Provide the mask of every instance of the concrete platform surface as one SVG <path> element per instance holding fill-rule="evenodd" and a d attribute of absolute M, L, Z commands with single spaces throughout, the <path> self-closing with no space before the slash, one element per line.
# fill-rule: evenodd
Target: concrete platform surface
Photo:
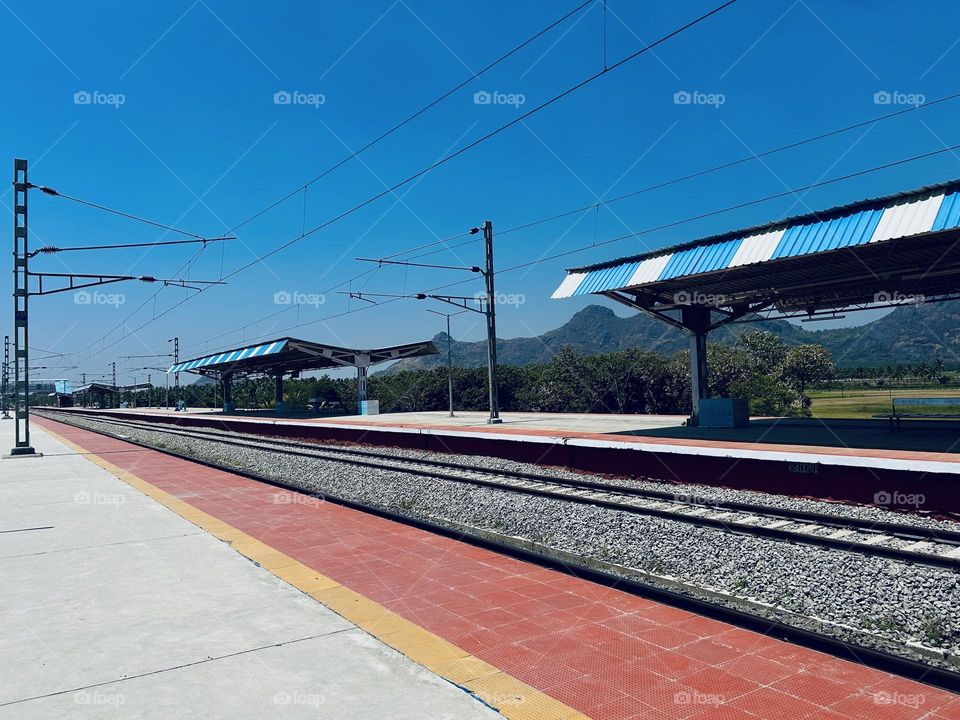
<path fill-rule="evenodd" d="M 671 720 L 825 720 L 898 718 L 944 720 L 960 718 L 960 696 L 673 607 L 547 569 L 404 524 L 278 488 L 46 419 L 39 422 L 88 452 L 95 462 L 110 463 L 111 471 L 217 536 L 229 538 L 240 532 L 251 539 L 233 546 L 275 573 L 296 583 L 304 571 L 290 577 L 287 563 L 298 562 L 326 584 L 308 594 L 424 666 L 480 695 L 510 720 Z M 443 717 L 441 711 L 427 708 L 421 718 Z"/>
<path fill-rule="evenodd" d="M 429 671 L 236 552 L 229 546 L 34 427 L 31 439 L 43 458 L 0 460 L 0 673 L 0 718 L 22 720 L 33 718 L 318 718 L 491 718 L 500 716 L 475 697 Z M 12 421 L 0 423 L 0 441 L 6 449 L 12 442 Z"/>

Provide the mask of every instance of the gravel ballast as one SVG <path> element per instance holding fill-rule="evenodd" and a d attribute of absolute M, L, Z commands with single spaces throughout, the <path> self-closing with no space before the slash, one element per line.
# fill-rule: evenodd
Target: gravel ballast
<path fill-rule="evenodd" d="M 116 425 L 57 412 L 52 419 L 126 438 L 162 449 L 257 474 L 297 487 L 460 529 L 464 526 L 515 538 L 622 568 L 627 574 L 644 573 L 638 579 L 676 589 L 679 581 L 685 592 L 736 607 L 811 630 L 940 665 L 957 668 L 960 651 L 960 619 L 954 611 L 960 599 L 960 575 L 954 571 L 864 555 L 750 536 L 666 519 L 416 475 L 221 444 L 217 442 Z M 960 525 L 868 507 L 852 506 L 727 489 L 596 477 L 600 480 L 719 501 L 735 501 L 956 530 Z M 392 456 L 437 459 L 492 469 L 506 469 L 582 479 L 584 474 L 487 457 L 444 455 L 402 449 L 362 448 Z"/>

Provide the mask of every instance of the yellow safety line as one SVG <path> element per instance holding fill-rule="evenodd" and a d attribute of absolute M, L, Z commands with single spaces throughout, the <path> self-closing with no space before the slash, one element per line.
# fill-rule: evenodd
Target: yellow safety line
<path fill-rule="evenodd" d="M 79 453 L 95 464 L 216 537 L 230 544 L 233 548 L 277 577 L 300 590 L 383 642 L 441 677 L 466 688 L 511 720 L 590 720 L 587 716 L 564 704 L 386 608 L 234 527 L 147 482 L 138 476 L 115 465 L 51 430 L 43 428 L 49 435 Z"/>

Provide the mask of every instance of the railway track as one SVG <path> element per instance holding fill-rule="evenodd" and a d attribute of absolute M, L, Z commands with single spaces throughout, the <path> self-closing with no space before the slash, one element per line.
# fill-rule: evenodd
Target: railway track
<path fill-rule="evenodd" d="M 126 439 L 119 430 L 132 429 L 216 442 L 235 447 L 278 453 L 404 474 L 433 478 L 591 505 L 718 529 L 728 532 L 876 556 L 955 570 L 960 569 L 960 532 L 838 515 L 772 507 L 740 502 L 710 502 L 705 499 L 586 479 L 559 478 L 550 475 L 486 468 L 434 459 L 393 456 L 385 453 L 242 435 L 220 431 L 164 427 L 149 423 L 96 417 L 94 421 L 119 429 L 114 437 Z"/>

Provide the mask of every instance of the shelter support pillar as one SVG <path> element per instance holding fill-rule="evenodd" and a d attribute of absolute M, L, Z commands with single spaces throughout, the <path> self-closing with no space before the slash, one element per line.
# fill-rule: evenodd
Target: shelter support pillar
<path fill-rule="evenodd" d="M 235 408 L 232 397 L 232 374 L 228 373 L 224 373 L 221 378 L 223 401 L 223 412 L 233 412 Z"/>
<path fill-rule="evenodd" d="M 695 427 L 699 425 L 701 400 L 708 397 L 708 375 L 706 349 L 707 329 L 709 325 L 710 315 L 709 309 L 704 307 L 692 305 L 682 309 L 681 318 L 682 324 L 690 334 L 690 357 L 691 397 L 692 403 L 691 414 L 688 420 L 688 426 Z"/>
<path fill-rule="evenodd" d="M 275 412 L 279 413 L 286 412 L 288 408 L 283 401 L 283 374 L 281 370 L 275 373 Z"/>
<path fill-rule="evenodd" d="M 372 414 L 377 414 L 370 412 L 368 400 L 368 370 L 370 363 L 370 359 L 369 355 L 357 354 L 356 361 L 358 388 L 358 404 L 357 411 L 359 415 Z"/>

